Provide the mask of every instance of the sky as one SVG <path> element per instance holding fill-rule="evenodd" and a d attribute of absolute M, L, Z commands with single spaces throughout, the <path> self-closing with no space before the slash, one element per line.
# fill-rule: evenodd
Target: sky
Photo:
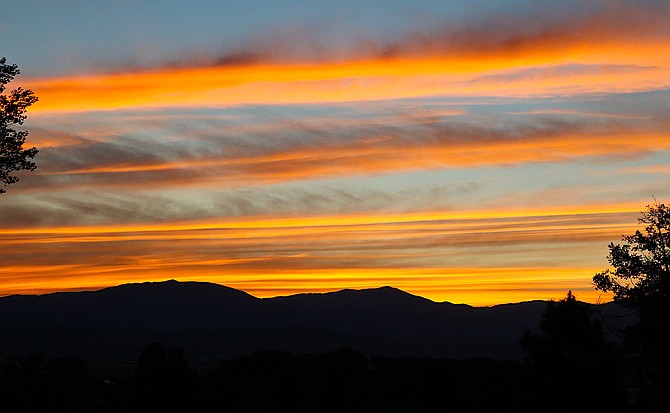
<path fill-rule="evenodd" d="M 0 295 L 96 289 L 126 283 L 172 279 L 216 282 L 261 297 L 390 285 L 433 300 L 482 306 L 539 299 L 560 299 L 571 289 L 578 299 L 594 303 L 609 301 L 612 296 L 593 290 L 592 275 L 607 268 L 608 244 L 639 228 L 637 218 L 649 203 L 670 201 L 670 1 L 614 0 L 400 1 L 41 1 L 25 0 L 3 6 L 0 22 L 0 54 L 22 70 L 8 88 L 31 88 L 39 98 L 23 127 L 30 132 L 27 144 L 39 148 L 36 171 L 19 173 L 20 180 L 0 196 Z"/>

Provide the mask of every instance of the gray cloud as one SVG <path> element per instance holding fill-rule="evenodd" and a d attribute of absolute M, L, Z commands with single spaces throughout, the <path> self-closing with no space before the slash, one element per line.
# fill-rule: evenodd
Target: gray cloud
<path fill-rule="evenodd" d="M 62 136 L 58 145 L 42 148 L 38 161 L 38 170 L 26 177 L 31 181 L 24 191 L 64 191 L 103 187 L 107 191 L 123 191 L 138 187 L 144 190 L 207 186 L 219 189 L 260 186 L 292 181 L 318 180 L 330 177 L 392 173 L 399 171 L 525 163 L 530 159 L 514 157 L 514 150 L 522 144 L 526 151 L 535 147 L 537 161 L 570 161 L 584 156 L 579 149 L 552 145 L 567 136 L 582 136 L 583 145 L 591 149 L 584 154 L 591 157 L 638 157 L 657 149 L 652 145 L 622 141 L 623 134 L 660 133 L 668 124 L 667 118 L 646 118 L 643 123 L 637 118 L 586 118 L 578 116 L 538 116 L 472 115 L 468 117 L 430 117 L 430 106 L 421 106 L 416 115 L 409 111 L 372 114 L 362 119 L 353 115 L 292 118 L 281 115 L 265 118 L 261 116 L 247 123 L 213 119 L 180 120 L 150 119 L 148 128 L 143 128 L 141 119 L 133 120 L 134 133 L 122 130 L 93 138 L 41 128 L 37 137 Z M 485 151 L 498 150 L 506 156 L 476 158 L 480 146 Z M 590 139 L 609 139 L 609 145 L 599 148 L 591 144 Z M 419 159 L 407 154 L 418 150 L 426 151 Z"/>
<path fill-rule="evenodd" d="M 250 36 L 242 44 L 227 44 L 222 40 L 225 46 L 176 51 L 161 60 L 155 56 L 148 58 L 136 57 L 119 63 L 119 59 L 99 63 L 104 70 L 118 71 L 151 69 L 159 66 L 175 68 L 201 66 L 231 66 L 258 63 L 277 63 L 319 61 L 342 61 L 366 58 L 384 58 L 414 56 L 459 55 L 484 56 L 501 55 L 509 57 L 535 50 L 548 50 L 559 53 L 577 44 L 601 45 L 608 42 L 615 43 L 635 42 L 642 38 L 664 41 L 670 33 L 667 22 L 670 17 L 670 7 L 667 1 L 613 0 L 597 0 L 588 2 L 569 2 L 529 1 L 510 6 L 514 12 L 493 8 L 482 8 L 480 13 L 466 20 L 452 20 L 449 16 L 420 14 L 421 7 L 407 11 L 403 19 L 406 23 L 397 34 L 389 30 L 373 31 L 345 26 L 351 33 L 342 33 L 342 27 L 333 28 L 324 22 L 297 24 L 285 27 L 275 26 Z"/>

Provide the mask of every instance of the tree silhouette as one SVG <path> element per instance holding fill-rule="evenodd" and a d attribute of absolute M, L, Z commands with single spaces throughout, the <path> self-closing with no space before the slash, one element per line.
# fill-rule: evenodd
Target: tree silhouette
<path fill-rule="evenodd" d="M 20 179 L 10 173 L 21 170 L 35 170 L 36 164 L 31 161 L 39 151 L 34 147 L 27 149 L 23 148 L 28 132 L 14 129 L 15 125 L 22 125 L 26 117 L 25 113 L 28 107 L 38 100 L 32 90 L 19 87 L 6 94 L 2 94 L 10 81 L 20 73 L 16 64 L 7 65 L 4 56 L 0 61 L 0 181 L 6 186 L 16 182 Z M 2 188 L 0 188 L 0 194 L 7 192 Z"/>
<path fill-rule="evenodd" d="M 592 395 L 611 391 L 620 385 L 618 366 L 613 348 L 605 343 L 603 331 L 600 322 L 592 318 L 590 305 L 577 300 L 570 290 L 566 297 L 558 302 L 550 301 L 540 323 L 541 335 L 526 330 L 521 339 L 521 344 L 529 356 L 528 360 L 536 376 L 534 396 L 546 401 L 559 396 L 584 401 L 600 407 L 608 403 L 615 404 L 619 402 L 617 394 L 604 401 Z M 587 373 L 595 371 L 606 374 L 597 378 Z"/>
<path fill-rule="evenodd" d="M 522 339 L 522 345 L 529 354 L 533 363 L 545 365 L 555 368 L 568 366 L 583 365 L 590 363 L 593 357 L 602 352 L 604 341 L 603 331 L 599 322 L 591 320 L 589 306 L 578 301 L 571 291 L 568 291 L 567 296 L 558 303 L 551 301 L 542 317 L 540 326 L 542 331 L 541 336 L 526 331 Z"/>
<path fill-rule="evenodd" d="M 656 202 L 643 211 L 638 221 L 645 226 L 643 231 L 637 230 L 633 235 L 623 236 L 624 245 L 610 243 L 608 259 L 613 269 L 608 269 L 595 275 L 593 281 L 597 290 L 614 293 L 614 300 L 634 310 L 639 315 L 639 322 L 627 328 L 624 334 L 627 351 L 631 359 L 630 365 L 637 367 L 631 373 L 634 377 L 632 386 L 645 394 L 644 399 L 654 399 L 653 404 L 662 403 L 670 407 L 670 340 L 668 336 L 668 322 L 670 318 L 670 208 L 664 204 Z"/>
<path fill-rule="evenodd" d="M 670 208 L 663 204 L 647 205 L 647 211 L 642 212 L 639 222 L 645 225 L 645 233 L 638 230 L 632 235 L 622 237 L 625 245 L 610 243 L 608 260 L 614 270 L 608 269 L 595 275 L 593 279 L 597 290 L 614 293 L 614 300 L 634 308 L 638 308 L 642 311 L 647 310 L 649 305 L 656 307 L 662 305 L 667 307 L 670 290 Z"/>
<path fill-rule="evenodd" d="M 189 366 L 184 356 L 183 347 L 173 347 L 168 350 L 162 342 L 154 342 L 147 345 L 140 353 L 136 373 L 137 384 L 136 407 L 139 411 L 150 411 L 157 410 L 167 411 L 174 409 L 185 412 L 189 406 L 194 407 L 196 396 L 196 373 Z"/>

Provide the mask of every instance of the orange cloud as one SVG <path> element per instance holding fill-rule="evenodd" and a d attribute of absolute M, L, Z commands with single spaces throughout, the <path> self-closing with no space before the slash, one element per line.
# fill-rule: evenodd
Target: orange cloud
<path fill-rule="evenodd" d="M 34 112 L 110 110 L 124 108 L 211 106 L 220 107 L 249 104 L 278 104 L 368 101 L 427 96 L 558 96 L 591 93 L 616 93 L 665 89 L 670 86 L 670 31 L 667 24 L 670 13 L 667 7 L 649 5 L 645 7 L 608 3 L 596 9 L 585 10 L 574 16 L 523 16 L 462 26 L 450 24 L 405 34 L 395 41 L 379 42 L 371 39 L 359 41 L 345 60 L 332 59 L 278 58 L 290 54 L 290 48 L 267 39 L 268 47 L 256 45 L 257 50 L 242 50 L 230 57 L 214 58 L 198 67 L 172 67 L 119 73 L 27 79 L 23 81 L 41 97 Z"/>
<path fill-rule="evenodd" d="M 210 67 L 121 74 L 98 75 L 26 80 L 25 84 L 40 96 L 40 102 L 34 106 L 33 112 L 110 110 L 125 108 L 190 107 L 221 107 L 250 104 L 324 103 L 394 99 L 428 96 L 512 96 L 517 97 L 582 94 L 587 93 L 617 93 L 663 89 L 670 85 L 670 68 L 667 61 L 659 61 L 650 67 L 636 65 L 620 68 L 612 65 L 612 59 L 592 62 L 584 56 L 575 56 L 575 60 L 533 59 L 518 61 L 485 59 L 469 61 L 438 58 L 431 59 L 366 61 L 336 64 L 292 65 L 281 66 L 259 65 L 244 67 Z M 570 62 L 604 66 L 575 71 L 560 67 Z M 670 46 L 663 46 L 656 52 L 659 56 L 670 55 Z M 523 69 L 536 65 L 543 68 L 541 72 L 525 73 Z M 629 51 L 616 51 L 630 57 Z"/>

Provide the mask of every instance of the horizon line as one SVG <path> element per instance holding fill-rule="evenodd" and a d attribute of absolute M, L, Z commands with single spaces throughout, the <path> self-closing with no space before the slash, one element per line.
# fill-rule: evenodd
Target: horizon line
<path fill-rule="evenodd" d="M 487 305 L 474 305 L 466 303 L 458 303 L 447 300 L 443 301 L 436 301 L 422 295 L 413 293 L 391 285 L 372 287 L 352 288 L 354 287 L 340 287 L 326 291 L 304 292 L 299 292 L 291 294 L 261 297 L 255 295 L 242 289 L 211 281 L 179 280 L 172 278 L 157 281 L 153 280 L 143 281 L 129 282 L 113 285 L 98 287 L 85 287 L 39 293 L 20 293 L 4 295 L 0 295 L 0 299 L 11 297 L 40 297 L 57 294 L 80 293 L 90 292 L 93 293 L 124 286 L 151 284 L 165 284 L 169 283 L 186 284 L 206 284 L 219 286 L 242 292 L 258 300 L 267 300 L 305 295 L 324 295 L 350 291 L 360 292 L 387 289 L 393 289 L 409 295 L 429 301 L 436 304 L 448 304 L 478 308 L 490 308 L 505 305 L 511 305 L 535 302 L 557 302 L 561 300 L 549 299 L 535 299 L 510 302 L 503 302 Z M 592 303 L 578 299 L 577 301 L 596 306 L 602 305 L 613 302 L 613 300 Z"/>

